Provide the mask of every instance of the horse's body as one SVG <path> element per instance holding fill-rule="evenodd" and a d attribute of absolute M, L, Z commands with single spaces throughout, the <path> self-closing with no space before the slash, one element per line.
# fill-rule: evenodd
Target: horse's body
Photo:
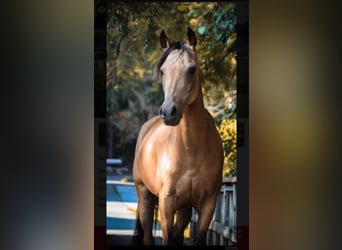
<path fill-rule="evenodd" d="M 141 236 L 142 243 L 148 245 L 153 244 L 152 228 L 153 222 L 153 213 L 156 203 L 159 207 L 163 237 L 163 244 L 167 245 L 174 244 L 182 244 L 184 231 L 191 218 L 192 206 L 198 211 L 198 227 L 195 242 L 197 244 L 205 244 L 207 230 L 213 215 L 217 195 L 221 187 L 223 158 L 222 143 L 212 118 L 204 106 L 201 85 L 199 81 L 199 70 L 195 53 L 196 38 L 192 30 L 188 29 L 186 44 L 180 42 L 171 44 L 163 31 L 160 35 L 161 43 L 165 50 L 163 55 L 159 61 L 156 68 L 163 76 L 164 101 L 160 109 L 160 115 L 149 120 L 141 127 L 136 147 L 133 171 L 134 179 L 138 196 L 138 224 L 144 232 Z M 176 214 L 176 222 L 174 223 L 174 214 Z"/>

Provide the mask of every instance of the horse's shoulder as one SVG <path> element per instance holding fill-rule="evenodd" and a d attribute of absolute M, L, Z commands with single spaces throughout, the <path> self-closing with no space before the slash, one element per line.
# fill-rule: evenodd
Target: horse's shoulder
<path fill-rule="evenodd" d="M 149 131 L 157 126 L 162 123 L 162 121 L 159 116 L 154 116 L 149 120 L 145 122 L 142 126 L 140 130 L 139 137 L 144 137 Z"/>

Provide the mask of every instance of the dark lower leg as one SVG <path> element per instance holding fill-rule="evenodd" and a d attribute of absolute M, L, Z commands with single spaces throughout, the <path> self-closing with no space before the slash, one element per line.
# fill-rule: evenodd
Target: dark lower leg
<path fill-rule="evenodd" d="M 215 207 L 215 200 L 210 201 L 208 199 L 207 201 L 198 212 L 198 227 L 197 232 L 195 238 L 195 244 L 198 245 L 205 245 L 206 243 L 207 231 L 212 219 Z"/>
<path fill-rule="evenodd" d="M 176 213 L 176 222 L 174 228 L 174 236 L 175 244 L 180 245 L 182 245 L 184 241 L 184 231 L 186 227 L 189 223 L 191 219 L 192 211 L 192 207 L 190 206 L 178 210 Z"/>

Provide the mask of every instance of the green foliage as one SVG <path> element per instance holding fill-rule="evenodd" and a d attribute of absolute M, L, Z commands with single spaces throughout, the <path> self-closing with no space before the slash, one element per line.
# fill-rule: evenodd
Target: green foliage
<path fill-rule="evenodd" d="M 235 172 L 236 167 L 237 151 L 237 120 L 235 119 L 225 119 L 223 120 L 222 120 L 218 128 L 218 130 L 222 140 L 224 152 L 224 161 L 223 174 L 224 176 L 228 176 Z"/>
<path fill-rule="evenodd" d="M 201 68 L 203 75 L 203 84 L 206 101 L 209 105 L 217 104 L 217 99 L 224 98 L 224 92 L 228 91 L 235 83 L 233 79 L 235 67 L 235 54 L 231 49 L 236 40 L 236 4 L 224 2 L 210 3 L 206 2 L 194 3 L 189 3 L 185 2 L 180 5 L 178 9 L 188 13 L 190 27 L 191 26 L 194 30 L 197 30 L 199 43 L 197 50 L 200 56 Z M 221 96 L 213 96 L 212 89 L 213 88 L 217 89 Z"/>
<path fill-rule="evenodd" d="M 154 66 L 162 51 L 159 42 L 160 32 L 164 29 L 172 41 L 177 41 L 183 39 L 188 25 L 196 32 L 198 42 L 197 49 L 201 72 L 204 98 L 206 107 L 213 116 L 218 126 L 236 118 L 236 56 L 232 48 L 236 40 L 236 4 L 224 2 L 146 2 L 124 3 L 107 4 L 107 107 L 109 126 L 115 133 L 115 143 L 114 154 L 120 157 L 124 154 L 127 159 L 133 159 L 134 152 L 131 152 L 140 127 L 146 120 L 158 113 L 158 109 L 163 99 L 161 83 L 154 79 Z M 234 153 L 233 145 L 237 141 L 228 143 L 223 140 L 225 151 Z M 225 165 L 230 164 L 228 169 L 233 169 L 234 161 L 228 160 L 232 157 L 225 153 Z"/>

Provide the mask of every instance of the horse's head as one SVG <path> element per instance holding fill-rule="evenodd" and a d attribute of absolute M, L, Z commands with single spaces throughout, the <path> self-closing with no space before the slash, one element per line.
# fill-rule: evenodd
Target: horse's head
<path fill-rule="evenodd" d="M 164 101 L 160 108 L 159 113 L 165 124 L 174 126 L 178 124 L 182 118 L 184 111 L 197 97 L 199 85 L 199 72 L 196 55 L 195 53 L 196 39 L 195 33 L 189 28 L 188 29 L 185 43 L 181 41 L 173 43 L 171 43 L 163 30 L 160 35 L 160 41 L 161 45 L 164 49 L 164 53 L 159 60 L 156 66 L 157 73 L 161 75 L 164 94 Z"/>

